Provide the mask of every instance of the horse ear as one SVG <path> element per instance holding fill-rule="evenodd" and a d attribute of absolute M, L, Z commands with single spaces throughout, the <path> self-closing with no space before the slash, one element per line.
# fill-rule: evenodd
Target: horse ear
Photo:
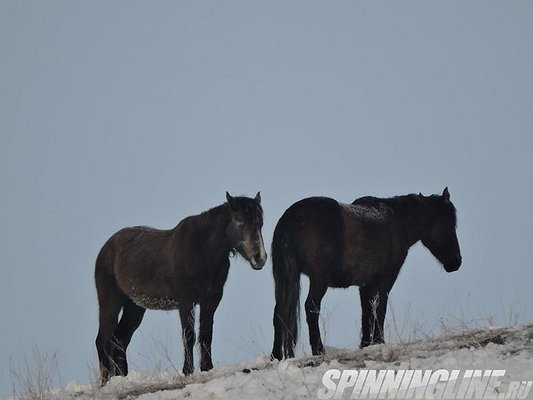
<path fill-rule="evenodd" d="M 226 199 L 230 207 L 230 209 L 235 210 L 234 198 L 226 191 Z"/>
<path fill-rule="evenodd" d="M 419 193 L 419 196 L 422 197 L 423 197 L 423 195 L 420 191 Z"/>
<path fill-rule="evenodd" d="M 444 200 L 446 203 L 450 203 L 450 195 L 448 189 L 448 187 L 446 187 L 443 192 L 442 196 Z"/>
<path fill-rule="evenodd" d="M 258 192 L 255 197 L 254 200 L 259 204 L 261 204 L 261 197 L 260 192 Z"/>

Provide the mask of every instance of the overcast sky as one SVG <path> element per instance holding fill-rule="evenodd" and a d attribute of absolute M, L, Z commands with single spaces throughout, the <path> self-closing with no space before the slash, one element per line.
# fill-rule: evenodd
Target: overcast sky
<path fill-rule="evenodd" d="M 89 365 L 97 367 L 94 341 L 97 331 L 97 303 L 93 280 L 94 260 L 102 244 L 120 227 L 140 224 L 169 229 L 184 217 L 223 203 L 226 189 L 235 195 L 262 193 L 265 216 L 264 237 L 268 248 L 276 221 L 290 204 L 309 195 L 326 195 L 347 203 L 363 195 L 389 196 L 413 192 L 440 193 L 447 185 L 458 211 L 458 234 L 464 258 L 460 271 L 448 275 L 420 243 L 412 249 L 391 295 L 399 329 L 439 332 L 440 324 L 486 324 L 487 318 L 500 325 L 532 319 L 532 265 L 533 37 L 533 3 L 525 1 L 367 2 L 263 1 L 202 2 L 8 1 L 0 2 L 0 382 L 1 394 L 10 393 L 10 364 L 16 363 L 35 346 L 45 353 L 57 353 L 63 381 L 89 381 Z M 215 317 L 213 352 L 215 365 L 230 364 L 268 354 L 272 343 L 273 286 L 270 263 L 261 271 L 254 271 L 241 259 L 233 259 L 223 299 Z M 177 312 L 148 312 L 128 351 L 133 368 L 148 371 L 161 358 L 158 342 L 168 346 L 176 366 L 183 364 Z M 359 344 L 360 314 L 357 288 L 328 290 L 325 300 L 326 344 L 338 347 L 355 347 Z M 300 344 L 309 340 L 305 327 Z"/>

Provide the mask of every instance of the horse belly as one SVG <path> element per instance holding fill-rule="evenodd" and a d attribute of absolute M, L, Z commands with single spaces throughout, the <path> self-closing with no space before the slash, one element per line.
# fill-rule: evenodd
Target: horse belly
<path fill-rule="evenodd" d="M 137 305 L 146 309 L 163 310 L 171 310 L 178 309 L 179 303 L 177 296 L 177 292 L 171 283 L 171 279 L 165 276 L 150 274 L 145 275 L 131 271 L 127 274 L 123 273 L 116 276 L 122 279 L 117 279 L 121 290 Z"/>
<path fill-rule="evenodd" d="M 374 277 L 374 272 L 372 266 L 367 265 L 364 263 L 359 262 L 359 263 L 348 264 L 343 266 L 343 271 L 344 279 L 349 282 L 353 285 L 358 286 L 364 286 Z"/>
<path fill-rule="evenodd" d="M 134 278 L 130 280 L 128 285 L 123 289 L 126 295 L 137 305 L 146 309 L 161 310 L 175 310 L 179 308 L 178 292 L 173 286 L 169 284 L 168 279 L 154 279 L 150 280 Z"/>
<path fill-rule="evenodd" d="M 179 303 L 173 283 L 172 269 L 166 251 L 167 242 L 157 235 L 149 233 L 145 234 L 143 229 L 123 230 L 122 235 L 117 235 L 115 242 L 120 251 L 116 255 L 114 261 L 114 274 L 119 288 L 137 305 L 146 309 L 163 310 L 173 310 L 178 309 Z"/>
<path fill-rule="evenodd" d="M 162 297 L 154 296 L 143 294 L 131 294 L 130 298 L 135 304 L 139 306 L 147 309 L 158 310 L 166 310 L 166 311 L 179 309 L 179 302 L 177 299 L 170 297 Z"/>
<path fill-rule="evenodd" d="M 347 288 L 357 284 L 353 282 L 351 275 L 343 268 L 339 268 L 331 272 L 329 279 L 328 286 L 335 288 Z"/>

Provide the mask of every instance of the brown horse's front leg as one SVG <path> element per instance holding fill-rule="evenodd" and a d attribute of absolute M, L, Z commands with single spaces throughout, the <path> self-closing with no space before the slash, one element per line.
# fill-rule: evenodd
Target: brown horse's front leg
<path fill-rule="evenodd" d="M 182 337 L 184 348 L 184 363 L 182 371 L 185 375 L 193 374 L 194 368 L 194 363 L 193 352 L 196 339 L 195 330 L 195 314 L 194 305 L 191 301 L 187 303 L 181 303 L 179 310 L 182 329 Z"/>
<path fill-rule="evenodd" d="M 223 294 L 220 294 L 209 298 L 200 303 L 200 335 L 199 339 L 201 351 L 201 360 L 200 367 L 201 371 L 207 371 L 213 369 L 211 350 L 212 339 L 213 323 L 214 314 L 219 304 Z"/>

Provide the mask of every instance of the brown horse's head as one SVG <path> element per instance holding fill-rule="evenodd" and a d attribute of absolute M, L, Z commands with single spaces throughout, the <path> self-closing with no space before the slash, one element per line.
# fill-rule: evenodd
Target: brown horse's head
<path fill-rule="evenodd" d="M 229 207 L 231 215 L 231 219 L 226 230 L 226 235 L 231 246 L 249 262 L 253 269 L 259 270 L 265 265 L 267 257 L 264 246 L 261 230 L 263 223 L 263 211 L 260 203 L 261 201 L 260 193 L 258 192 L 255 198 L 241 197 L 233 197 L 226 191 L 226 197 Z"/>
<path fill-rule="evenodd" d="M 450 195 L 447 188 L 445 188 L 442 196 L 435 195 L 430 197 L 432 209 L 432 222 L 428 228 L 422 240 L 422 242 L 443 265 L 446 272 L 452 272 L 458 270 L 462 262 L 461 252 L 456 234 L 456 213 L 455 208 L 450 200 Z"/>

